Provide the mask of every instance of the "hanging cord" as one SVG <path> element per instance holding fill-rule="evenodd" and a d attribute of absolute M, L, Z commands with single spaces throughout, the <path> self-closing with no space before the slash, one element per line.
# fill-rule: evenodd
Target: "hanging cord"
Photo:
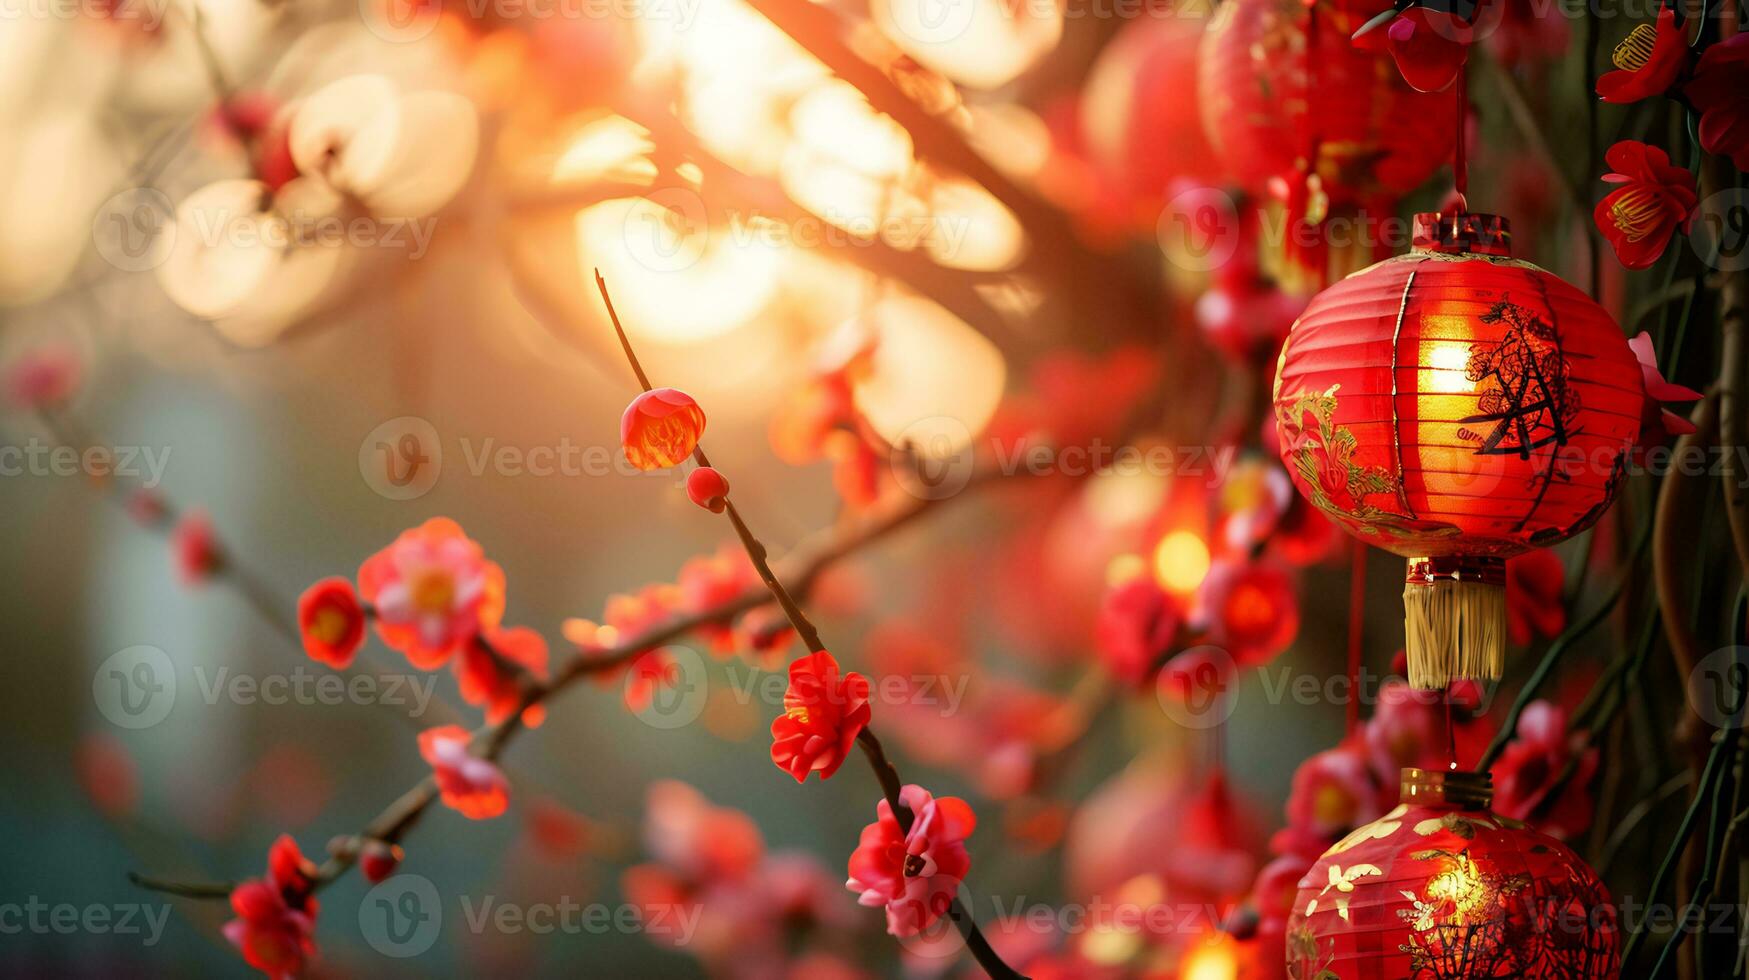
<path fill-rule="evenodd" d="M 1468 169 L 1467 150 L 1467 136 L 1470 105 L 1466 64 L 1460 67 L 1453 87 L 1456 94 L 1456 101 L 1454 153 L 1454 184 L 1457 197 L 1457 209 L 1459 214 L 1467 212 Z"/>

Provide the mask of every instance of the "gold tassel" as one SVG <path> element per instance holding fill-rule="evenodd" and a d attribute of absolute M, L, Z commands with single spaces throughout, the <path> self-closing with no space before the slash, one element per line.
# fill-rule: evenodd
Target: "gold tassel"
<path fill-rule="evenodd" d="M 1404 594 L 1407 660 L 1410 685 L 1419 690 L 1440 690 L 1456 679 L 1494 680 L 1503 675 L 1506 632 L 1504 559 L 1465 557 L 1411 558 Z"/>

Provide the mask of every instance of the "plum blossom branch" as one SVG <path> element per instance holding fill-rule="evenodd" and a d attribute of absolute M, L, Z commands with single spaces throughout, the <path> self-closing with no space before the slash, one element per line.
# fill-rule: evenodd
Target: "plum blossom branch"
<path fill-rule="evenodd" d="M 770 566 L 767 550 L 741 517 L 725 487 L 720 502 L 758 574 L 812 654 L 825 654 L 826 648 L 814 626 Z M 856 739 L 869 762 L 902 836 L 910 834 L 915 816 L 902 799 L 903 783 L 872 730 L 865 724 L 857 731 Z M 953 897 L 946 911 L 960 932 L 977 962 L 993 980 L 1023 977 L 996 954 L 959 898 Z M 625 356 L 643 391 L 651 392 L 653 387 L 638 358 L 615 310 L 603 275 L 596 269 L 595 281 Z M 690 455 L 701 468 L 712 467 L 701 443 L 695 442 Z"/>
<path fill-rule="evenodd" d="M 599 650 L 579 651 L 556 670 L 551 680 L 527 688 L 518 707 L 501 722 L 477 728 L 472 739 L 482 756 L 495 760 L 523 728 L 519 722 L 524 709 L 546 701 L 586 677 L 610 672 L 631 662 L 646 651 L 680 639 L 706 626 L 725 621 L 775 602 L 772 593 L 760 584 L 702 609 L 668 619 Z M 830 567 L 902 529 L 949 499 L 908 498 L 853 523 L 835 527 L 818 543 L 803 546 L 780 562 L 788 579 L 805 595 L 820 577 Z M 398 796 L 353 836 L 342 838 L 319 867 L 312 883 L 318 889 L 342 876 L 356 863 L 362 844 L 373 840 L 395 845 L 404 839 L 439 796 L 434 779 L 428 776 Z M 182 882 L 130 873 L 130 880 L 144 888 L 185 897 L 223 900 L 230 892 L 226 884 Z M 985 469 L 975 473 L 967 489 L 989 482 L 997 471 Z"/>

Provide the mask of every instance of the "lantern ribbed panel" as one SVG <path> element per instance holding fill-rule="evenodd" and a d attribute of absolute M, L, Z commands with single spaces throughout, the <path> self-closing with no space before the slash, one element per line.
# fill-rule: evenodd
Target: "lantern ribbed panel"
<path fill-rule="evenodd" d="M 1293 328 L 1279 362 L 1275 399 L 1282 456 L 1300 491 L 1362 539 L 1405 556 L 1505 556 L 1560 540 L 1591 524 L 1613 496 L 1626 453 L 1638 431 L 1643 395 L 1639 366 L 1614 320 L 1588 297 L 1557 277 L 1526 262 L 1417 252 L 1377 264 L 1320 292 Z"/>
<path fill-rule="evenodd" d="M 1302 879 L 1287 929 L 1288 975 L 1303 980 L 1478 980 L 1510 977 L 1522 980 L 1606 980 L 1619 976 L 1619 934 L 1608 892 L 1592 870 L 1561 842 L 1483 811 L 1434 806 L 1402 806 L 1326 851 Z"/>
<path fill-rule="evenodd" d="M 1318 24 L 1308 53 L 1308 9 L 1298 0 L 1230 0 L 1220 5 L 1203 43 L 1198 87 L 1207 137 L 1227 171 L 1250 191 L 1262 193 L 1270 179 L 1288 174 L 1316 142 L 1320 152 L 1316 171 L 1325 177 L 1325 189 L 1338 204 L 1393 200 L 1416 188 L 1450 158 L 1455 134 L 1455 100 L 1449 95 L 1418 93 L 1408 87 L 1387 55 L 1355 49 L 1349 36 L 1371 16 L 1387 8 L 1385 3 L 1319 2 L 1315 8 Z"/>

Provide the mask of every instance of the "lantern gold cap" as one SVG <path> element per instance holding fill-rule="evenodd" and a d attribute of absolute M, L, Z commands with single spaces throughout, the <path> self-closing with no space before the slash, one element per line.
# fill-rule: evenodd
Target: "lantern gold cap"
<path fill-rule="evenodd" d="M 1491 214 L 1453 211 L 1419 213 L 1414 216 L 1412 244 L 1415 249 L 1450 254 L 1474 254 L 1509 258 L 1512 254 L 1510 223 L 1505 217 Z"/>
<path fill-rule="evenodd" d="M 1486 810 L 1492 803 L 1492 782 L 1490 773 L 1458 770 L 1434 770 L 1406 767 L 1401 770 L 1400 799 L 1405 805 L 1447 805 L 1470 810 Z"/>

